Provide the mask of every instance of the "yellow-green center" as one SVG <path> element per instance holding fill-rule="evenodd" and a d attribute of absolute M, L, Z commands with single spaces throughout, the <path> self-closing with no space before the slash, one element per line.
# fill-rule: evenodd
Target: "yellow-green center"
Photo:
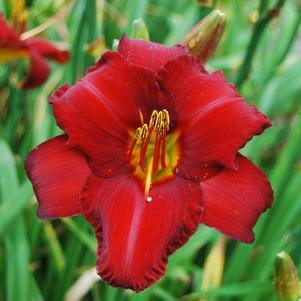
<path fill-rule="evenodd" d="M 145 190 L 145 197 L 147 201 L 151 201 L 149 194 L 152 184 L 164 181 L 173 176 L 173 171 L 178 162 L 180 152 L 178 143 L 177 143 L 179 135 L 177 132 L 169 133 L 170 118 L 168 111 L 165 109 L 161 111 L 154 110 L 150 119 L 149 124 L 143 123 L 143 117 L 142 120 L 142 126 L 137 128 L 136 132 L 131 134 L 129 157 L 130 165 L 134 167 L 134 175 L 144 184 Z"/>

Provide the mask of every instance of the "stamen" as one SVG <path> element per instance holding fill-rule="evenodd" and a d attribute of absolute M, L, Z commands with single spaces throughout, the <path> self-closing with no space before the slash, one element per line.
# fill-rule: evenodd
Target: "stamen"
<path fill-rule="evenodd" d="M 155 109 L 152 113 L 149 124 L 149 128 L 152 128 L 154 126 L 157 119 L 158 111 L 156 110 Z"/>
<path fill-rule="evenodd" d="M 151 136 L 153 131 L 153 127 L 151 127 L 150 129 L 149 127 L 148 135 L 142 149 L 142 160 L 144 161 L 147 150 L 147 148 L 150 142 Z"/>
<path fill-rule="evenodd" d="M 165 154 L 166 152 L 166 142 L 167 138 L 166 135 L 167 129 L 167 125 L 165 124 L 164 128 L 160 128 L 161 132 L 160 133 L 162 137 L 163 135 L 162 139 L 162 143 L 161 156 L 161 166 L 163 169 L 166 168 Z"/>
<path fill-rule="evenodd" d="M 145 140 L 148 133 L 148 128 L 147 124 L 143 124 L 141 134 L 141 139 L 144 140 Z"/>
<path fill-rule="evenodd" d="M 170 121 L 170 117 L 168 111 L 164 109 L 160 111 L 154 110 L 152 113 L 148 124 L 144 121 L 142 112 L 139 108 L 139 114 L 142 126 L 137 128 L 136 132 L 136 136 L 134 140 L 131 145 L 129 153 L 131 159 L 133 152 L 138 151 L 140 156 L 139 161 L 139 165 L 142 170 L 137 172 L 143 172 L 144 176 L 145 190 L 144 192 L 146 201 L 151 202 L 153 198 L 149 196 L 149 192 L 152 184 L 153 178 L 158 173 L 159 167 L 163 169 L 167 168 L 166 163 L 166 157 L 167 133 L 169 129 Z M 147 168 L 144 166 L 147 165 Z"/>
<path fill-rule="evenodd" d="M 149 123 L 149 128 L 147 137 L 145 142 L 142 148 L 142 145 L 141 148 L 140 159 L 143 163 L 145 161 L 145 157 L 147 150 L 147 148 L 149 144 L 153 130 L 153 128 L 155 124 L 157 118 L 158 112 L 157 110 L 154 110 L 152 113 Z"/>
<path fill-rule="evenodd" d="M 167 131 L 169 130 L 170 118 L 168 111 L 165 109 L 163 111 L 163 121 L 164 123 L 167 127 Z"/>
<path fill-rule="evenodd" d="M 148 128 L 147 124 L 143 124 L 141 132 L 141 138 L 140 155 L 140 161 L 139 163 L 143 172 L 145 172 L 145 163 L 144 165 L 145 153 L 143 156 L 143 152 L 145 145 L 145 141 L 148 134 Z"/>
<path fill-rule="evenodd" d="M 155 128 L 160 128 L 161 124 L 163 121 L 163 115 L 161 110 L 157 115 L 156 122 L 155 126 L 157 127 Z"/>
<path fill-rule="evenodd" d="M 164 123 L 167 122 L 168 114 L 164 113 L 161 111 L 157 114 L 156 125 L 155 123 L 156 131 L 155 145 L 154 152 L 153 171 L 154 174 L 156 174 L 158 170 L 159 160 L 160 151 L 161 145 L 162 136 L 161 133 L 161 129 L 164 128 Z"/>
<path fill-rule="evenodd" d="M 154 148 L 153 165 L 153 173 L 156 174 L 158 170 L 159 157 L 160 151 L 161 139 L 161 135 L 159 134 L 159 130 L 160 129 L 156 128 L 155 146 Z"/>
<path fill-rule="evenodd" d="M 134 148 L 138 140 L 139 139 L 141 138 L 141 134 L 142 130 L 139 126 L 136 130 L 135 138 L 132 144 L 131 145 L 129 153 L 129 160 L 131 159 Z"/>
<path fill-rule="evenodd" d="M 141 138 L 142 131 L 141 127 L 138 127 L 136 131 L 135 138 L 136 136 L 136 140 L 137 139 Z"/>

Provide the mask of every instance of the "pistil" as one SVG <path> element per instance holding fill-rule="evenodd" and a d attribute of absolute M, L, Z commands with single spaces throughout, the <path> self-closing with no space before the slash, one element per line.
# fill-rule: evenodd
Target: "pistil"
<path fill-rule="evenodd" d="M 152 172 L 153 160 L 150 160 L 148 167 L 147 172 L 145 183 L 145 198 L 148 199 L 149 191 L 151 186 Z"/>

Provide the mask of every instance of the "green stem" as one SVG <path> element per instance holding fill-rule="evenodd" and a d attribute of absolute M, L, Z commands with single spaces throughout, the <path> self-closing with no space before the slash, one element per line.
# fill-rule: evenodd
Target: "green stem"
<path fill-rule="evenodd" d="M 282 62 L 283 62 L 290 50 L 295 40 L 297 33 L 298 35 L 299 26 L 301 22 L 301 8 L 298 13 L 298 17 L 295 22 L 293 30 L 288 40 L 288 42 L 284 51 L 283 51 L 282 55 L 280 55 L 278 59 L 277 64 L 278 65 Z"/>
<path fill-rule="evenodd" d="M 73 43 L 72 44 L 72 55 L 70 63 L 70 72 L 69 74 L 70 78 L 69 80 L 72 84 L 76 82 L 78 75 L 81 71 L 81 69 L 79 73 L 79 67 L 83 45 L 83 40 L 86 33 L 85 30 L 86 29 L 85 25 L 86 19 L 87 9 L 86 7 L 88 4 L 87 5 L 82 7 L 83 11 L 78 22 L 78 25 Z M 78 5 L 82 5 L 82 3 L 78 3 Z"/>
<path fill-rule="evenodd" d="M 258 91 L 262 91 L 266 85 L 270 78 L 271 79 L 277 68 L 285 59 L 289 53 L 293 44 L 298 33 L 299 26 L 301 23 L 301 8 L 298 13 L 298 17 L 297 17 L 290 35 L 288 38 L 286 46 L 284 50 L 275 57 L 274 62 L 268 70 L 266 70 L 266 73 L 263 78 L 258 88 Z"/>
<path fill-rule="evenodd" d="M 251 68 L 253 58 L 256 52 L 259 42 L 266 27 L 273 17 L 277 14 L 284 4 L 285 0 L 278 0 L 276 6 L 257 21 L 254 27 L 253 32 L 249 44 L 243 63 L 239 71 L 236 79 L 235 84 L 238 88 L 241 87 L 244 82 L 247 78 Z M 263 15 L 263 11 L 266 6 L 266 0 L 262 0 L 260 6 L 260 11 Z"/>
<path fill-rule="evenodd" d="M 262 0 L 259 7 L 259 14 L 261 17 L 266 10 L 268 6 L 269 2 L 269 0 Z"/>
<path fill-rule="evenodd" d="M 124 289 L 118 288 L 115 290 L 115 296 L 114 301 L 122 301 L 124 298 Z"/>

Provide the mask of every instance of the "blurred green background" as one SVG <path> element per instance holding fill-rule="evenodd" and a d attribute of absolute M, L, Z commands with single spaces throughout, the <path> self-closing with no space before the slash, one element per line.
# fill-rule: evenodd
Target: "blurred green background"
<path fill-rule="evenodd" d="M 0 300 L 16 301 L 31 300 L 74 301 L 78 300 L 113 301 L 160 300 L 164 301 L 185 300 L 240 300 L 244 301 L 277 300 L 273 283 L 273 262 L 277 253 L 283 249 L 291 255 L 301 273 L 301 102 L 301 0 L 275 1 L 270 0 L 252 1 L 235 0 L 213 1 L 173 0 L 71 0 L 67 1 L 27 0 L 26 4 L 29 13 L 28 29 L 35 28 L 52 18 L 49 26 L 40 35 L 70 48 L 71 58 L 67 65 L 52 64 L 52 72 L 47 82 L 39 88 L 29 91 L 20 91 L 15 85 L 23 71 L 23 62 L 0 65 Z M 275 194 L 275 202 L 273 208 L 263 215 L 256 226 L 256 242 L 250 245 L 223 238 L 218 232 L 202 226 L 186 245 L 171 256 L 166 275 L 155 285 L 140 294 L 127 290 L 112 288 L 96 277 L 94 273 L 96 244 L 92 229 L 82 217 L 41 222 L 35 215 L 37 205 L 29 182 L 24 173 L 23 164 L 26 154 L 39 143 L 59 133 L 48 103 L 48 97 L 56 87 L 64 82 L 73 83 L 83 75 L 87 66 L 94 64 L 95 60 L 124 32 L 131 36 L 131 24 L 137 17 L 142 17 L 148 26 L 151 40 L 169 45 L 181 42 L 188 30 L 216 7 L 226 13 L 228 21 L 224 36 L 215 54 L 207 63 L 208 70 L 222 69 L 229 80 L 237 84 L 240 92 L 249 103 L 255 103 L 274 123 L 263 135 L 256 137 L 242 151 L 265 171 L 271 180 Z M 11 0 L 0 0 L 0 9 L 9 21 L 11 17 Z M 95 56 L 89 53 L 93 47 Z"/>

